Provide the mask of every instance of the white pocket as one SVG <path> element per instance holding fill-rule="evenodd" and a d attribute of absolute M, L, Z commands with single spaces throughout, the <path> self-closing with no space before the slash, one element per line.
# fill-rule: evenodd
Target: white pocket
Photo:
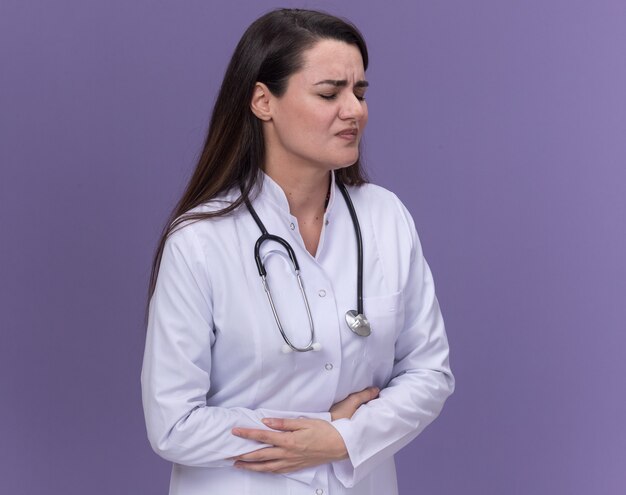
<path fill-rule="evenodd" d="M 365 357 L 375 376 L 388 378 L 394 365 L 395 349 L 395 344 L 404 324 L 404 303 L 402 291 L 387 295 L 363 298 L 364 312 L 371 326 L 371 335 L 366 337 L 367 341 Z"/>

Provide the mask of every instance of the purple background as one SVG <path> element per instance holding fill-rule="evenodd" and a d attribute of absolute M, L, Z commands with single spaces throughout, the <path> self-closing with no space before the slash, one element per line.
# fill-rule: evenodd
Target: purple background
<path fill-rule="evenodd" d="M 370 123 L 366 135 L 366 161 L 374 181 L 395 191 L 413 213 L 434 275 L 448 330 L 458 387 L 438 420 L 396 457 L 403 494 L 622 494 L 626 492 L 625 363 L 626 297 L 626 3 L 622 1 L 487 0 L 370 2 L 344 0 L 340 2 L 282 1 L 283 6 L 319 7 L 350 18 L 361 28 L 370 46 Z M 143 343 L 143 311 L 149 266 L 159 231 L 188 178 L 204 137 L 212 103 L 234 45 L 247 25 L 275 2 L 47 1 L 3 0 L 0 4 L 0 223 L 1 227 L 0 286 L 0 493 L 15 494 L 166 494 L 170 465 L 153 454 L 145 437 L 139 380 Z"/>

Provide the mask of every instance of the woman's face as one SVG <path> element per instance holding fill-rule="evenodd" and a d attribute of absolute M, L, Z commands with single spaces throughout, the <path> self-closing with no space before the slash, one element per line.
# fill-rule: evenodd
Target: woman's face
<path fill-rule="evenodd" d="M 326 170 L 346 167 L 355 163 L 359 155 L 358 145 L 368 118 L 368 110 L 364 97 L 367 87 L 361 54 L 357 47 L 337 40 L 321 40 L 303 54 L 303 68 L 289 78 L 285 92 L 280 98 L 272 97 L 271 108 L 272 139 L 268 140 L 268 156 L 279 160 L 322 168 Z"/>

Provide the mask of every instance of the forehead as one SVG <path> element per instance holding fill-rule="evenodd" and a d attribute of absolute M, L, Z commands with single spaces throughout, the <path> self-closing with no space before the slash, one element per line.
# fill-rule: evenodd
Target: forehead
<path fill-rule="evenodd" d="M 364 70 L 362 58 L 359 50 L 357 46 L 340 41 L 334 40 L 321 40 L 303 53 L 303 66 L 294 76 L 306 83 L 314 84 L 320 80 L 330 79 L 354 81 L 364 79 Z"/>

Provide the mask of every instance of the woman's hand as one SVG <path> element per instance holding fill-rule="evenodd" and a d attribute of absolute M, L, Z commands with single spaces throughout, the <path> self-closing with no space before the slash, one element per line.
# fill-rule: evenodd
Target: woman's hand
<path fill-rule="evenodd" d="M 349 395 L 341 401 L 333 405 L 330 410 L 332 421 L 343 418 L 350 419 L 352 416 L 360 406 L 376 398 L 379 393 L 379 389 L 375 387 L 370 387 L 358 392 L 356 392 Z"/>
<path fill-rule="evenodd" d="M 347 458 L 348 456 L 345 444 L 337 430 L 327 421 L 315 419 L 292 419 L 264 418 L 262 423 L 276 431 L 241 428 L 232 429 L 232 433 L 240 437 L 257 441 L 271 446 L 232 458 L 236 467 L 261 472 L 286 473 L 317 465 Z M 379 392 L 377 388 L 371 387 L 359 392 L 354 393 L 332 406 L 330 410 L 332 421 L 343 418 L 349 419 L 361 405 L 377 397 Z"/>
<path fill-rule="evenodd" d="M 269 427 L 278 431 L 238 428 L 233 429 L 232 433 L 240 437 L 272 445 L 272 447 L 263 448 L 249 453 L 234 457 L 236 467 L 256 471 L 279 473 L 285 473 L 299 470 L 308 467 L 347 458 L 347 451 L 341 435 L 329 422 L 317 419 L 290 419 L 266 418 L 261 421 Z"/>

